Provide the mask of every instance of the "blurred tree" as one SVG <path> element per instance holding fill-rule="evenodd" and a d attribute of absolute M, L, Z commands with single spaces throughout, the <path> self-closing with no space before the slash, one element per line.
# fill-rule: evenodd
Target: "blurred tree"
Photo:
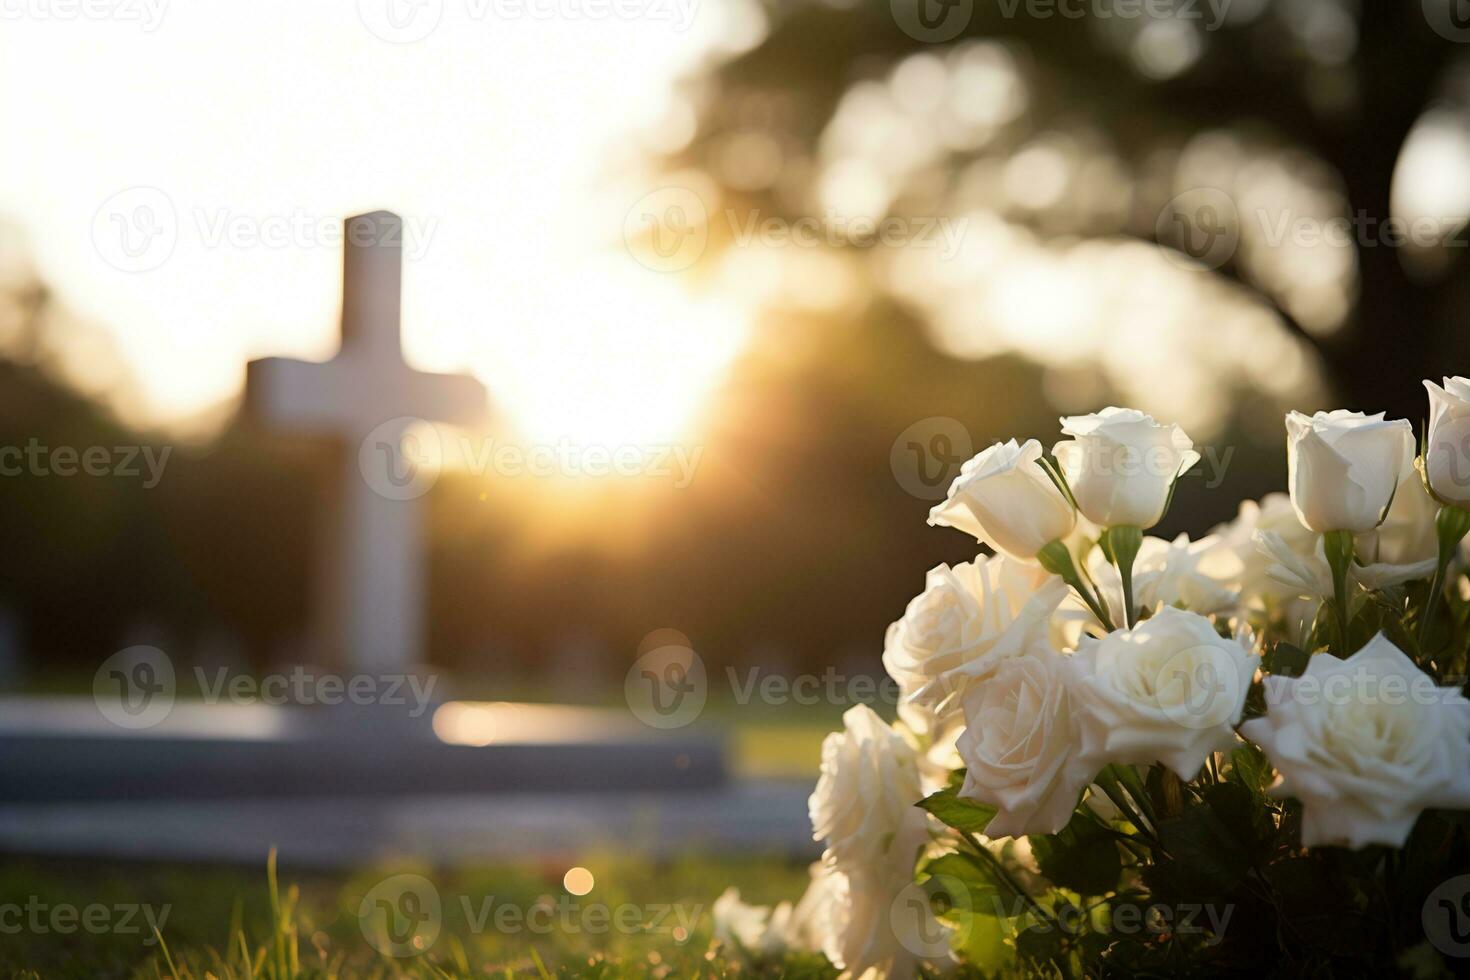
<path fill-rule="evenodd" d="M 6 295 L 3 305 L 4 332 L 16 360 L 0 361 L 0 445 L 8 448 L 0 491 L 0 598 L 17 606 L 27 627 L 26 647 L 48 658 L 64 650 L 102 649 L 126 633 L 130 626 L 154 611 L 175 614 L 188 607 L 194 594 L 182 577 L 159 563 L 151 542 L 159 537 L 158 514 L 151 509 L 138 481 L 117 479 L 62 479 L 48 474 L 49 458 L 37 454 L 60 447 L 136 445 L 137 437 L 105 417 L 96 404 L 55 379 L 42 365 L 45 359 L 44 326 L 55 316 L 56 298 L 40 282 L 28 279 Z M 35 448 L 36 465 L 15 454 Z"/>
<path fill-rule="evenodd" d="M 97 399 L 78 392 L 63 363 L 75 354 L 98 366 L 119 363 L 103 334 L 72 316 L 39 278 L 9 274 L 0 295 L 0 334 L 6 355 L 0 361 L 0 538 L 0 602 L 16 608 L 25 629 L 25 649 L 37 658 L 32 667 L 93 666 L 125 642 L 175 640 L 181 651 L 197 651 L 203 636 L 223 633 L 264 661 L 293 638 L 304 618 L 306 532 L 311 516 L 311 459 L 297 447 L 268 444 L 231 430 L 212 445 L 189 444 L 157 434 L 149 436 L 121 425 Z M 79 457 L 89 449 L 106 450 L 109 462 L 103 475 L 88 474 L 71 462 L 69 475 L 55 473 L 57 450 Z M 161 467 L 155 485 L 142 455 L 146 450 Z"/>
<path fill-rule="evenodd" d="M 869 192 L 874 216 L 991 213 L 1049 243 L 1120 234 L 1179 246 L 1164 217 L 1176 196 L 1200 188 L 1220 188 L 1233 198 L 1234 217 L 1205 208 L 1181 215 L 1197 243 L 1218 233 L 1240 237 L 1240 245 L 1205 262 L 1271 304 L 1281 325 L 1314 349 L 1340 402 L 1418 420 L 1425 412 L 1420 379 L 1463 369 L 1470 347 L 1460 321 L 1469 298 L 1461 263 L 1464 177 L 1450 180 L 1440 243 L 1430 257 L 1384 243 L 1383 222 L 1400 214 L 1394 179 L 1406 141 L 1428 111 L 1446 104 L 1465 133 L 1464 48 L 1430 26 L 1441 5 L 1449 32 L 1449 3 L 1356 3 L 1351 0 L 1240 0 L 1234 4 L 986 3 L 880 0 L 850 4 L 792 0 L 763 6 L 770 32 L 758 45 L 693 81 L 690 98 L 702 109 L 696 138 L 670 161 L 671 171 L 691 167 L 714 181 L 713 206 L 795 221 L 866 203 L 855 176 L 887 185 Z M 1261 241 L 1261 231 L 1301 219 L 1364 221 L 1347 256 L 1331 247 Z M 917 4 L 929 4 L 930 24 L 964 21 L 963 31 L 909 29 L 948 40 L 931 45 L 900 28 Z M 1104 167 L 1113 169 L 1112 201 L 1091 200 L 1088 186 Z M 1199 340 L 1208 342 L 1215 309 L 1198 310 Z M 1059 157 L 1064 188 L 1046 201 Z M 1441 174 L 1467 166 L 1452 156 L 1436 161 Z M 1307 280 L 1334 277 L 1331 294 Z"/>

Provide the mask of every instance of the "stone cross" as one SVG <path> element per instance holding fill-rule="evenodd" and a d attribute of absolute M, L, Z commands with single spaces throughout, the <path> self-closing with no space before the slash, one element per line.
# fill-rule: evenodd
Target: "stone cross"
<path fill-rule="evenodd" d="M 402 222 L 398 216 L 383 210 L 346 219 L 340 351 L 325 364 L 272 357 L 248 364 L 245 408 L 252 417 L 287 431 L 338 438 L 341 472 L 330 496 L 323 499 L 314 587 L 312 654 L 361 671 L 398 671 L 424 662 L 426 583 L 422 518 L 417 499 L 433 480 L 418 469 L 426 456 L 437 456 L 437 432 L 423 427 L 432 421 L 473 428 L 486 422 L 486 389 L 472 377 L 430 374 L 411 369 L 403 360 L 400 342 Z"/>

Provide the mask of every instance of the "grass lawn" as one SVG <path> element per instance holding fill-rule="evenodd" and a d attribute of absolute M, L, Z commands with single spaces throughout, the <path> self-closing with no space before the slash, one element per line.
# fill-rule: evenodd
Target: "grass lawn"
<path fill-rule="evenodd" d="M 445 870 L 399 865 L 343 876 L 280 870 L 274 891 L 265 861 L 257 871 L 8 859 L 0 879 L 0 975 L 27 977 L 269 977 L 649 976 L 677 978 L 726 975 L 736 966 L 711 950 L 711 903 L 729 884 L 738 886 L 745 900 L 764 903 L 798 897 L 807 882 L 807 869 L 785 859 L 693 858 L 651 863 L 610 855 L 584 855 L 576 863 L 592 875 L 591 889 L 584 897 L 571 894 L 564 883 L 568 861 Z M 421 875 L 431 882 L 441 910 L 436 936 L 427 908 L 392 891 L 395 875 Z M 419 921 L 386 938 L 381 920 L 358 915 L 370 893 Z M 398 939 L 425 947 L 420 955 L 391 956 L 375 950 L 369 934 L 383 947 Z M 821 959 L 783 966 L 783 972 L 819 976 L 830 973 Z M 151 935 L 150 923 L 161 920 L 162 944 Z"/>

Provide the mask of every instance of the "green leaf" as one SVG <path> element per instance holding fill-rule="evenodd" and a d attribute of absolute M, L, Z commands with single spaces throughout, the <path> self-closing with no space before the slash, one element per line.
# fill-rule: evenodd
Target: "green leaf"
<path fill-rule="evenodd" d="M 1156 815 L 1163 819 L 1167 819 L 1177 816 L 1183 811 L 1185 804 L 1185 788 L 1182 780 L 1172 771 L 1160 765 L 1156 765 L 1149 768 L 1145 777 L 1145 788 Z"/>
<path fill-rule="evenodd" d="M 1364 887 L 1378 889 L 1361 871 L 1355 871 L 1341 859 L 1355 852 L 1325 853 L 1310 852 L 1304 855 L 1278 860 L 1263 869 L 1281 918 L 1308 949 L 1318 953 L 1347 958 L 1372 956 L 1375 946 L 1382 941 L 1382 921 L 1372 914 L 1370 897 Z"/>
<path fill-rule="evenodd" d="M 1319 605 L 1306 641 L 1308 649 L 1312 651 L 1323 651 L 1330 650 L 1334 642 L 1335 626 L 1331 603 L 1324 602 Z"/>
<path fill-rule="evenodd" d="M 1228 781 L 1222 784 L 1203 787 L 1202 797 L 1235 841 L 1255 856 L 1264 857 L 1269 850 L 1276 827 L 1271 815 L 1262 804 L 1262 800 L 1245 785 Z"/>
<path fill-rule="evenodd" d="M 949 852 L 932 859 L 920 870 L 929 877 L 924 886 L 930 897 L 936 916 L 949 916 L 951 911 L 983 916 L 1011 918 L 1022 914 L 1026 908 L 1023 900 L 978 857 L 964 852 Z"/>
<path fill-rule="evenodd" d="M 955 788 L 947 787 L 919 801 L 916 805 L 930 813 L 948 826 L 966 833 L 982 833 L 997 811 L 995 807 L 958 796 Z"/>
<path fill-rule="evenodd" d="M 1019 932 L 1015 938 L 1015 942 L 1018 953 L 1025 960 L 1038 964 L 1056 960 L 1063 955 L 1063 943 L 1066 938 L 1059 930 L 1042 926 L 1037 926 Z"/>
<path fill-rule="evenodd" d="M 1006 941 L 1012 932 L 1008 920 L 991 915 L 973 914 L 956 914 L 951 920 L 955 926 L 954 947 L 965 963 L 997 966 L 1014 961 L 1016 952 Z"/>
<path fill-rule="evenodd" d="M 1116 888 L 1121 870 L 1121 857 L 1117 844 L 1104 828 L 1087 811 L 1079 810 L 1059 833 L 1052 835 L 1034 835 L 1029 837 L 1032 853 L 1042 874 L 1058 886 L 1070 889 L 1084 895 L 1102 895 Z"/>
<path fill-rule="evenodd" d="M 1349 627 L 1349 650 L 1340 654 L 1344 657 L 1366 645 L 1373 637 L 1386 628 L 1386 623 L 1397 618 L 1393 613 L 1385 617 L 1385 607 L 1377 601 L 1369 594 L 1349 604 L 1353 607 Z"/>
<path fill-rule="evenodd" d="M 1294 644 L 1282 641 L 1276 644 L 1269 650 L 1265 658 L 1265 666 L 1270 674 L 1288 677 L 1299 677 L 1305 671 L 1310 656 L 1309 652 Z"/>
<path fill-rule="evenodd" d="M 1236 748 L 1230 754 L 1231 768 L 1227 778 L 1238 783 L 1247 789 L 1256 800 L 1263 800 L 1265 790 L 1272 780 L 1272 769 L 1265 755 L 1254 745 L 1247 743 Z"/>
<path fill-rule="evenodd" d="M 1249 866 L 1249 856 L 1246 848 L 1211 806 L 1193 806 L 1176 818 L 1161 822 L 1159 836 L 1170 859 L 1159 862 L 1159 868 L 1175 882 L 1176 886 L 1204 895 L 1226 895 L 1243 879 Z"/>

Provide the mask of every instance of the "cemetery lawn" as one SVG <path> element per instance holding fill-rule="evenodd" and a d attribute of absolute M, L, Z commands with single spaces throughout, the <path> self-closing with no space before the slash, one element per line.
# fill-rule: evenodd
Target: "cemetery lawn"
<path fill-rule="evenodd" d="M 340 875 L 280 870 L 275 883 L 265 860 L 259 869 L 199 868 L 11 858 L 0 864 L 0 905 L 39 906 L 38 914 L 0 912 L 0 977 L 220 978 L 495 977 L 707 977 L 729 975 L 738 965 L 711 950 L 711 904 L 729 884 L 737 886 L 746 901 L 769 903 L 799 897 L 807 882 L 805 866 L 782 858 L 706 857 L 653 862 L 587 853 L 576 858 L 508 866 L 439 869 L 400 864 Z M 395 959 L 376 952 L 366 938 L 357 912 L 368 892 L 388 876 L 420 873 L 432 880 L 442 902 L 442 930 L 423 955 Z M 809 957 L 776 967 L 781 975 L 819 977 L 836 975 L 820 957 Z M 573 863 L 588 869 L 596 879 L 591 892 L 579 899 L 563 888 L 563 876 Z M 101 905 L 114 928 L 89 932 L 80 925 L 89 907 Z M 147 917 L 135 908 L 150 905 L 155 922 L 167 906 L 160 943 L 152 938 Z M 607 927 L 606 921 L 636 921 L 620 907 L 635 907 L 639 927 Z M 499 910 L 508 905 L 517 911 L 499 921 L 522 923 L 505 931 L 496 926 Z M 51 913 L 66 905 L 78 911 L 70 927 Z M 126 906 L 136 909 L 123 926 Z"/>

